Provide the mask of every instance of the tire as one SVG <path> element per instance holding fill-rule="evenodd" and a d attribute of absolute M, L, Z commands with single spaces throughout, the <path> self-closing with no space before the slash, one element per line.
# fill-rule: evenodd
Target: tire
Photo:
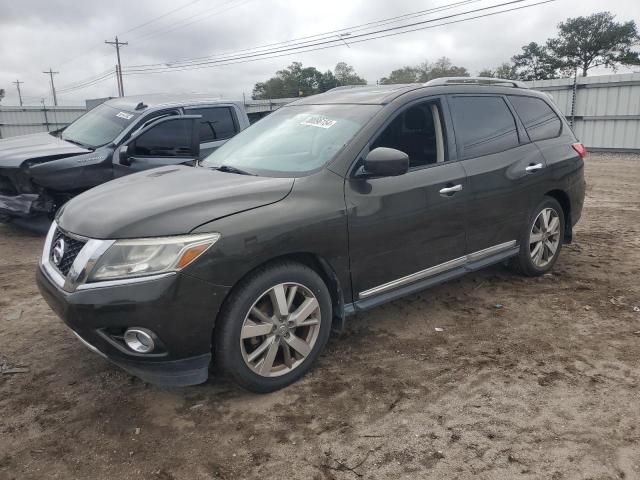
<path fill-rule="evenodd" d="M 526 276 L 540 276 L 550 271 L 557 260 L 563 244 L 565 227 L 565 221 L 563 209 L 555 199 L 546 196 L 534 211 L 521 238 L 519 255 L 511 261 L 512 268 L 519 273 Z M 543 211 L 549 215 L 549 228 L 540 223 L 545 221 Z M 558 218 L 557 225 L 552 219 Z M 542 239 L 536 243 L 537 237 Z M 550 247 L 555 246 L 555 251 Z"/>
<path fill-rule="evenodd" d="M 332 318 L 332 304 L 329 292 L 321 277 L 313 269 L 298 263 L 287 261 L 273 264 L 260 269 L 243 281 L 232 291 L 217 320 L 214 343 L 214 361 L 221 372 L 242 387 L 253 392 L 264 393 L 280 389 L 298 380 L 310 369 L 326 345 L 330 334 Z"/>

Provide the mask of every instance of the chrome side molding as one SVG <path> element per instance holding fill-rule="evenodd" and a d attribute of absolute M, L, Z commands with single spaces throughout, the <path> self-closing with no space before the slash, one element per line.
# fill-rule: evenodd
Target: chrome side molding
<path fill-rule="evenodd" d="M 511 241 L 506 242 L 442 263 L 414 273 L 389 282 L 364 291 L 358 294 L 359 299 L 363 299 L 374 295 L 430 277 L 467 264 L 473 262 L 483 259 L 510 249 L 517 245 L 516 239 Z"/>

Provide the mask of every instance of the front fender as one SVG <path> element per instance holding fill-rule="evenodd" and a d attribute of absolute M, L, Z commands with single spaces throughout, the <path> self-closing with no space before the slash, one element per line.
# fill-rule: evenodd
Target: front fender
<path fill-rule="evenodd" d="M 64 158 L 34 165 L 27 167 L 27 173 L 37 185 L 57 191 L 70 191 L 87 189 L 113 179 L 113 170 L 111 164 L 112 149 L 92 152 L 88 154 Z"/>

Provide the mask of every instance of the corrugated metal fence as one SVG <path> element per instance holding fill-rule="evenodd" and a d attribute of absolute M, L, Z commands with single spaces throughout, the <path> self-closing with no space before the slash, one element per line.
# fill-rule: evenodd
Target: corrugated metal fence
<path fill-rule="evenodd" d="M 14 136 L 49 131 L 53 131 L 61 128 L 72 122 L 86 111 L 84 107 L 0 107 L 0 138 L 6 138 Z"/>
<path fill-rule="evenodd" d="M 573 123 L 576 134 L 587 147 L 593 150 L 624 151 L 640 151 L 640 73 L 585 77 L 578 77 L 574 95 L 574 78 L 527 82 L 530 87 L 550 94 L 563 113 L 571 120 L 573 110 Z M 57 129 L 66 125 L 85 112 L 85 107 L 0 107 L 0 138 Z M 252 120 L 259 118 L 295 99 L 276 99 L 278 100 L 247 101 L 246 108 Z"/>
<path fill-rule="evenodd" d="M 84 107 L 59 107 L 9 107 L 1 106 L 0 111 L 0 139 L 19 135 L 56 130 L 65 126 L 72 122 L 88 110 Z M 245 105 L 248 114 L 252 122 L 294 100 L 296 98 L 284 98 L 271 100 L 249 100 Z M 88 105 L 95 106 L 107 99 L 101 99 Z"/>
<path fill-rule="evenodd" d="M 543 91 L 551 95 L 558 106 L 568 119 L 571 120 L 573 107 L 574 130 L 579 139 L 591 150 L 622 151 L 640 151 L 640 73 L 587 77 L 578 77 L 575 92 L 575 105 L 574 101 L 574 78 L 527 82 L 531 88 Z"/>

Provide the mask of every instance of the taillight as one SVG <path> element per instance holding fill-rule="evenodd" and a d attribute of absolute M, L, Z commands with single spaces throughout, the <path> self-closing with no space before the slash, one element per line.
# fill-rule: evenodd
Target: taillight
<path fill-rule="evenodd" d="M 572 143 L 572 148 L 577 152 L 579 156 L 584 160 L 587 155 L 587 150 L 582 143 L 574 143 L 573 145 Z"/>

